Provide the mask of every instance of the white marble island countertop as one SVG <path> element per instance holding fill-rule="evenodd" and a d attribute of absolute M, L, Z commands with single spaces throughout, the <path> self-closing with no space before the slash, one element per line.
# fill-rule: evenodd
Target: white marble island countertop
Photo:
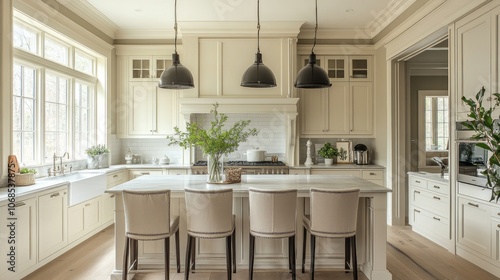
<path fill-rule="evenodd" d="M 150 175 L 148 176 L 142 176 L 107 190 L 108 193 L 119 193 L 123 190 L 153 190 L 170 189 L 173 196 L 179 195 L 183 195 L 185 188 L 204 189 L 223 189 L 232 188 L 235 197 L 239 196 L 243 197 L 248 196 L 248 191 L 249 187 L 272 189 L 298 189 L 298 196 L 307 197 L 311 188 L 341 189 L 346 188 L 359 188 L 362 193 L 383 193 L 390 192 L 391 190 L 368 181 L 354 176 L 328 175 L 297 175 L 293 176 L 287 175 L 242 175 L 242 183 L 228 184 L 207 184 L 207 175 Z"/>

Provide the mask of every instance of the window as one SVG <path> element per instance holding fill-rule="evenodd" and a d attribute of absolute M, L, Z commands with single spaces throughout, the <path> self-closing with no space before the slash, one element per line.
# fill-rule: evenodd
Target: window
<path fill-rule="evenodd" d="M 16 23 L 13 27 L 13 46 L 16 48 L 22 49 L 26 51 L 32 53 L 37 54 L 39 53 L 38 44 L 38 32 L 26 26 L 19 23 Z"/>
<path fill-rule="evenodd" d="M 427 96 L 425 99 L 425 144 L 426 150 L 448 150 L 448 97 L 433 97 Z"/>
<path fill-rule="evenodd" d="M 14 54 L 13 101 L 13 129 L 12 138 L 13 152 L 22 164 L 33 166 L 52 163 L 54 153 L 61 156 L 65 151 L 70 154 L 71 159 L 82 159 L 86 157 L 85 150 L 96 142 L 95 124 L 96 108 L 95 104 L 98 81 L 96 74 L 98 57 L 91 55 L 92 51 L 88 50 L 57 34 L 49 31 L 39 26 L 33 26 L 17 18 L 14 21 L 13 45 L 15 49 Z"/>
<path fill-rule="evenodd" d="M 56 40 L 49 37 L 46 37 L 44 41 L 44 57 L 49 60 L 62 64 L 66 66 L 69 66 L 69 47 L 65 46 L 64 44 L 60 43 Z"/>
<path fill-rule="evenodd" d="M 49 156 L 55 154 L 60 155 L 69 150 L 68 145 L 68 126 L 67 122 L 68 118 L 68 79 L 56 74 L 47 73 L 45 77 L 45 132 L 44 136 L 45 148 L 45 162 L 51 163 L 53 158 Z"/>
<path fill-rule="evenodd" d="M 36 139 L 37 115 L 36 107 L 37 97 L 36 91 L 37 85 L 37 70 L 31 67 L 15 63 L 13 71 L 13 140 L 13 152 L 26 164 L 31 164 L 36 163 L 36 155 L 37 137 Z"/>

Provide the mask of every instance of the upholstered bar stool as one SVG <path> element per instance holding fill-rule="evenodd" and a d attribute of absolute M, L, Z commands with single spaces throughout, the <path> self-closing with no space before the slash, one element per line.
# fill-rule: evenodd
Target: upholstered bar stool
<path fill-rule="evenodd" d="M 274 190 L 249 188 L 249 195 L 250 221 L 250 231 L 249 235 L 250 239 L 249 258 L 249 279 L 252 280 L 253 276 L 255 237 L 270 238 L 288 238 L 289 244 L 289 268 L 292 274 L 292 279 L 296 280 L 295 261 L 295 246 L 297 190 Z"/>
<path fill-rule="evenodd" d="M 353 272 L 353 278 L 357 280 L 356 232 L 359 197 L 359 189 L 345 189 L 341 190 L 319 189 L 311 189 L 310 194 L 310 215 L 304 215 L 303 220 L 304 233 L 303 242 L 302 273 L 305 273 L 305 259 L 306 241 L 307 231 L 311 236 L 311 280 L 314 280 L 315 250 L 315 243 L 316 237 L 335 238 L 345 238 L 345 268 L 347 273 L 349 265 Z M 352 261 L 350 261 L 351 255 L 352 251 Z"/>
<path fill-rule="evenodd" d="M 194 249 L 196 238 L 214 239 L 219 238 L 226 238 L 227 279 L 232 280 L 231 265 L 232 263 L 233 273 L 236 273 L 235 230 L 235 218 L 232 213 L 233 203 L 233 189 L 205 190 L 199 190 L 186 188 L 185 193 L 187 224 L 187 240 L 185 270 L 185 280 L 189 279 L 191 256 L 194 256 Z"/>
<path fill-rule="evenodd" d="M 165 280 L 169 280 L 170 254 L 170 245 L 169 238 L 175 233 L 176 252 L 177 272 L 180 273 L 179 236 L 179 216 L 170 217 L 170 190 L 152 191 L 131 191 L 123 190 L 123 199 L 125 222 L 125 244 L 123 266 L 122 279 L 126 280 L 128 272 L 132 271 L 136 273 L 147 271 L 143 270 L 137 270 L 138 265 L 137 246 L 138 240 L 145 241 L 150 241 L 164 239 L 165 261 Z M 128 261 L 129 253 L 129 246 L 132 247 L 130 265 Z"/>

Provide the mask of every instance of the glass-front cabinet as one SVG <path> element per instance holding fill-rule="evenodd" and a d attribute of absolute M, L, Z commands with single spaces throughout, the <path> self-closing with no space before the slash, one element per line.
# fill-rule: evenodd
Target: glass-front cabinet
<path fill-rule="evenodd" d="M 130 77 L 129 75 L 131 81 L 148 81 L 158 79 L 161 75 L 165 68 L 171 66 L 171 57 L 163 56 L 132 56 L 129 61 L 130 69 Z"/>
<path fill-rule="evenodd" d="M 346 81 L 372 81 L 372 56 L 365 55 L 353 56 L 350 55 L 346 56 L 329 56 L 317 55 L 316 58 L 317 59 L 316 64 L 321 67 L 327 72 L 328 76 L 332 82 Z M 302 66 L 307 65 L 310 56 L 305 56 L 301 58 Z"/>

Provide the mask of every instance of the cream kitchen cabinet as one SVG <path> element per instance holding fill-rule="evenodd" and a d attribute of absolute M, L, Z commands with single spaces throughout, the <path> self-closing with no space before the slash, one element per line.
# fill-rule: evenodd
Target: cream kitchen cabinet
<path fill-rule="evenodd" d="M 373 135 L 373 83 L 368 81 L 358 82 L 371 79 L 371 71 L 369 71 L 371 57 L 365 57 L 365 63 L 357 63 L 355 59 L 354 65 L 366 65 L 355 69 L 366 69 L 364 70 L 357 70 L 353 76 L 365 78 L 353 78 L 349 77 L 344 74 L 347 70 L 338 70 L 346 68 L 347 56 L 343 61 L 342 57 L 335 57 L 321 56 L 319 60 L 328 65 L 323 67 L 331 67 L 326 69 L 332 82 L 332 87 L 325 89 L 303 89 L 299 90 L 300 104 L 301 136 L 314 137 L 344 136 L 355 137 L 358 135 L 365 137 Z M 308 59 L 302 59 L 305 64 Z"/>
<path fill-rule="evenodd" d="M 499 29 L 497 25 L 500 9 L 498 8 L 486 13 L 481 9 L 460 20 L 455 24 L 455 28 L 457 56 L 457 91 L 456 95 L 457 121 L 465 120 L 469 111 L 469 107 L 461 101 L 462 96 L 475 100 L 476 93 L 484 86 L 486 90 L 486 95 L 489 96 L 491 92 L 496 92 L 498 88 L 494 81 L 497 74 L 498 57 L 496 53 L 498 45 L 497 36 Z M 489 108 L 489 101 L 485 99 L 484 104 Z"/>
<path fill-rule="evenodd" d="M 449 182 L 438 177 L 440 175 L 411 173 L 409 175 L 409 222 L 412 226 L 412 230 L 420 234 L 438 244 L 451 251 L 453 246 L 450 234 L 450 203 L 450 189 Z"/>
<path fill-rule="evenodd" d="M 122 137 L 163 137 L 174 133 L 174 127 L 178 125 L 177 92 L 172 90 L 160 89 L 157 82 L 130 82 L 127 98 L 127 114 L 125 130 L 120 132 Z"/>
<path fill-rule="evenodd" d="M 384 169 L 364 169 L 348 168 L 350 169 L 342 168 L 316 168 L 312 167 L 310 170 L 310 175 L 334 175 L 353 176 L 357 177 L 362 178 L 371 182 L 379 185 L 384 186 Z"/>
<path fill-rule="evenodd" d="M 101 212 L 101 196 L 88 200 L 68 208 L 68 240 L 70 243 L 82 237 L 97 228 L 101 225 L 100 210 Z"/>
<path fill-rule="evenodd" d="M 172 63 L 171 57 L 165 56 L 129 56 L 129 80 L 132 81 L 158 81 L 158 80 L 165 68 L 170 67 Z"/>
<path fill-rule="evenodd" d="M 163 170 L 163 174 L 168 175 L 188 175 L 188 169 L 178 168 L 168 168 L 170 169 L 165 169 Z"/>
<path fill-rule="evenodd" d="M 0 262 L 0 279 L 11 279 L 6 276 L 13 277 L 18 273 L 31 267 L 37 263 L 37 197 L 33 197 L 16 201 L 14 210 L 15 216 L 9 216 L 8 207 L 7 205 L 0 207 L 0 219 L 3 228 L 0 232 L 0 252 L 3 261 Z M 10 251 L 9 250 L 10 246 L 15 246 L 16 250 L 15 253 L 16 273 L 7 270 L 9 266 Z M 14 239 L 8 239 L 10 236 L 9 222 L 15 222 L 15 235 L 13 235 Z M 10 220 L 7 218 L 14 218 L 17 220 Z M 15 241 L 15 243 L 10 242 Z"/>
<path fill-rule="evenodd" d="M 64 248 L 68 242 L 67 237 L 67 216 L 68 200 L 66 187 L 62 187 L 48 192 L 38 197 L 38 260 L 39 262 L 58 251 Z"/>
<path fill-rule="evenodd" d="M 473 251 L 489 258 L 491 255 L 491 225 L 490 208 L 487 204 L 474 200 L 468 199 L 463 197 L 459 197 L 458 202 L 458 224 L 457 241 L 459 245 L 462 245 Z"/>
<path fill-rule="evenodd" d="M 100 215 L 101 221 L 104 224 L 110 222 L 114 220 L 114 216 L 115 196 L 114 194 L 104 193 L 101 197 L 101 205 L 100 209 L 101 209 Z M 128 175 L 127 170 L 122 170 L 116 172 L 110 173 L 106 175 L 106 189 L 108 189 L 125 182 L 128 180 Z"/>
<path fill-rule="evenodd" d="M 131 180 L 141 176 L 148 175 L 160 175 L 164 174 L 162 169 L 129 169 L 129 180 Z"/>
<path fill-rule="evenodd" d="M 500 269 L 500 219 L 494 218 L 491 221 L 491 228 L 492 232 L 491 234 L 492 240 L 491 238 L 492 250 L 492 259 Z M 498 209 L 498 213 L 500 218 L 500 209 Z"/>

